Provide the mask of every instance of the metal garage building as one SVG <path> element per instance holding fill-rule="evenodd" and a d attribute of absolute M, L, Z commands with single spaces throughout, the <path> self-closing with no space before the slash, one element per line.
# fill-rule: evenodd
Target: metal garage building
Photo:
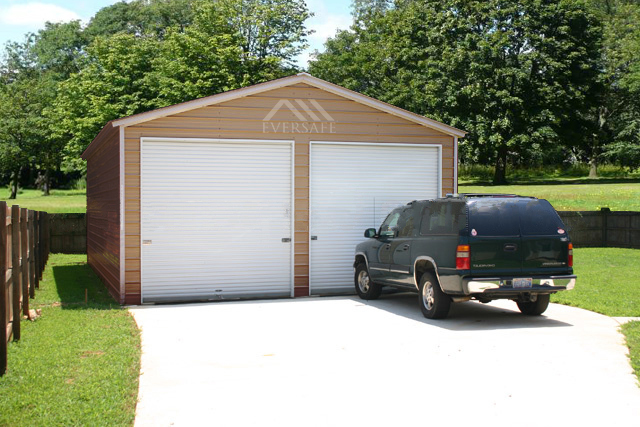
<path fill-rule="evenodd" d="M 82 155 L 87 162 L 87 189 L 88 261 L 118 301 L 123 304 L 256 297 L 289 297 L 352 291 L 353 287 L 353 251 L 365 228 L 378 226 L 391 208 L 414 199 L 434 198 L 457 189 L 457 141 L 465 132 L 302 73 L 292 76 L 115 120 L 106 125 Z"/>

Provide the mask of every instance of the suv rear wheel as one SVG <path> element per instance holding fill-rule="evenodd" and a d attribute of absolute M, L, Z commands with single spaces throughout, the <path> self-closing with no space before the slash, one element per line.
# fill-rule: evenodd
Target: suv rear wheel
<path fill-rule="evenodd" d="M 516 301 L 519 308 L 522 314 L 529 315 L 540 315 L 545 312 L 549 304 L 550 300 L 550 294 L 542 294 L 537 296 L 536 301 L 522 302 Z"/>
<path fill-rule="evenodd" d="M 382 289 L 380 285 L 373 282 L 370 277 L 366 265 L 361 263 L 357 265 L 354 278 L 356 291 L 360 298 L 366 300 L 372 300 L 376 299 L 380 296 Z"/>
<path fill-rule="evenodd" d="M 424 316 L 431 319 L 441 319 L 447 317 L 451 304 L 451 298 L 442 291 L 438 282 L 434 275 L 428 272 L 426 272 L 421 276 L 419 288 L 419 300 L 421 309 Z"/>

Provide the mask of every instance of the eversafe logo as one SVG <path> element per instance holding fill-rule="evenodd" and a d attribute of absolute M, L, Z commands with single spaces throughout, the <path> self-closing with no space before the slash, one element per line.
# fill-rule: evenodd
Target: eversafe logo
<path fill-rule="evenodd" d="M 263 119 L 263 133 L 336 133 L 335 127 L 336 123 L 332 116 L 314 99 L 293 99 L 297 106 L 288 99 L 280 99 Z M 283 106 L 287 108 L 298 120 L 273 120 L 274 116 L 281 110 Z"/>

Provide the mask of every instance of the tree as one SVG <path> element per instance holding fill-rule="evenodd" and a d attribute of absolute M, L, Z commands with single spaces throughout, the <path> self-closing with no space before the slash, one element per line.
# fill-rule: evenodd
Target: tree
<path fill-rule="evenodd" d="M 291 64 L 295 56 L 305 47 L 307 31 L 303 22 L 309 15 L 303 0 L 220 0 L 194 2 L 190 25 L 165 27 L 160 37 L 155 31 L 147 31 L 149 22 L 145 21 L 134 31 L 120 31 L 113 35 L 97 36 L 86 49 L 86 66 L 61 84 L 51 115 L 54 126 L 54 137 L 68 140 L 65 150 L 65 166 L 83 171 L 84 166 L 79 157 L 104 124 L 113 119 L 188 100 L 221 92 L 291 74 L 296 70 Z M 173 2 L 156 0 L 149 3 L 166 7 Z M 126 6 L 118 3 L 118 10 L 124 13 L 134 2 Z"/>
<path fill-rule="evenodd" d="M 41 113 L 44 106 L 42 101 L 47 99 L 47 95 L 41 96 L 52 86 L 47 82 L 35 76 L 31 78 L 23 78 L 0 85 L 0 171 L 10 174 L 10 198 L 15 199 L 18 193 L 19 179 L 21 172 L 36 160 L 38 156 L 40 142 L 46 137 L 46 127 Z"/>
<path fill-rule="evenodd" d="M 353 0 L 351 6 L 353 18 L 356 25 L 365 25 L 373 20 L 377 16 L 383 14 L 388 11 L 392 4 L 392 0 Z"/>
<path fill-rule="evenodd" d="M 84 49 L 85 49 L 88 41 L 81 24 L 79 20 L 63 23 L 53 23 L 47 22 L 44 29 L 40 30 L 35 36 L 34 43 L 31 49 L 34 57 L 34 66 L 43 72 L 50 72 L 54 74 L 51 77 L 58 81 L 66 80 L 71 74 L 79 72 L 83 66 Z"/>
<path fill-rule="evenodd" d="M 137 36 L 146 36 L 162 39 L 169 28 L 179 29 L 179 31 L 183 31 L 192 24 L 194 15 L 194 7 L 203 1 L 183 0 L 136 0 L 129 2 L 121 1 L 110 6 L 105 7 L 98 11 L 88 24 L 85 33 L 90 40 L 100 36 L 109 36 L 120 33 L 124 33 Z"/>
<path fill-rule="evenodd" d="M 250 84 L 257 83 L 260 79 L 253 79 L 252 74 L 256 73 L 261 74 L 265 69 L 272 68 L 274 64 L 290 70 L 295 70 L 295 57 L 308 46 L 306 37 L 311 33 L 305 28 L 304 22 L 312 15 L 308 10 L 304 0 L 219 0 L 212 10 L 222 15 L 230 24 L 239 37 L 240 46 L 242 50 L 241 60 L 247 72 L 246 81 Z"/>
<path fill-rule="evenodd" d="M 584 148 L 590 164 L 590 177 L 596 177 L 599 158 L 630 167 L 640 167 L 640 85 L 640 10 L 640 2 L 625 0 L 590 0 L 589 5 L 603 25 L 604 30 L 603 45 L 600 58 L 600 81 L 602 89 L 599 94 L 598 102 L 589 115 L 595 129 Z"/>
<path fill-rule="evenodd" d="M 183 30 L 169 30 L 161 46 L 161 51 L 154 63 L 154 70 L 149 77 L 155 86 L 162 105 L 168 105 L 233 89 L 289 75 L 297 70 L 290 64 L 305 45 L 307 32 L 303 24 L 308 15 L 303 2 L 290 0 L 274 2 L 245 2 L 234 0 L 222 0 L 217 3 L 204 2 L 195 7 L 194 24 Z"/>
<path fill-rule="evenodd" d="M 532 147 L 541 150 L 563 139 L 573 120 L 590 107 L 590 96 L 598 73 L 597 60 L 601 31 L 595 18 L 580 2 L 541 0 L 535 2 L 495 0 L 472 2 L 460 0 L 422 1 L 397 0 L 393 8 L 373 16 L 370 21 L 339 34 L 327 43 L 327 51 L 310 64 L 310 71 L 316 75 L 407 109 L 463 128 L 470 133 L 460 144 L 462 159 L 495 163 L 495 183 L 505 183 L 507 163 Z"/>
<path fill-rule="evenodd" d="M 156 101 L 157 94 L 149 87 L 147 75 L 152 72 L 152 65 L 159 52 L 158 40 L 150 38 L 138 38 L 132 35 L 123 33 L 108 37 L 98 37 L 87 49 L 87 65 L 79 72 L 60 84 L 57 97 L 52 108 L 48 113 L 52 124 L 53 137 L 67 141 L 64 153 L 64 164 L 67 169 L 84 171 L 84 163 L 79 156 L 103 126 L 110 120 L 156 108 L 158 105 Z"/>
<path fill-rule="evenodd" d="M 72 21 L 67 23 L 46 23 L 44 28 L 35 35 L 34 43 L 30 50 L 33 55 L 35 72 L 39 74 L 42 80 L 48 83 L 46 92 L 41 92 L 44 107 L 42 111 L 42 118 L 46 128 L 50 130 L 56 127 L 55 118 L 51 113 L 51 106 L 58 95 L 59 85 L 73 74 L 78 72 L 83 68 L 85 60 L 84 54 L 87 43 L 87 38 L 83 31 L 80 21 Z M 35 160 L 42 174 L 38 178 L 45 196 L 49 195 L 51 184 L 51 174 L 60 168 L 62 160 L 63 150 L 66 140 L 58 136 L 53 132 L 47 132 L 40 141 Z"/>
<path fill-rule="evenodd" d="M 40 72 L 37 67 L 37 59 L 33 52 L 36 36 L 28 33 L 23 43 L 16 42 L 7 44 L 5 48 L 4 59 L 0 68 L 0 171 L 10 176 L 11 198 L 15 200 L 17 196 L 20 176 L 22 171 L 36 163 L 40 152 L 47 137 L 46 125 L 42 115 L 44 107 L 51 101 L 52 97 L 53 82 L 49 77 Z"/>

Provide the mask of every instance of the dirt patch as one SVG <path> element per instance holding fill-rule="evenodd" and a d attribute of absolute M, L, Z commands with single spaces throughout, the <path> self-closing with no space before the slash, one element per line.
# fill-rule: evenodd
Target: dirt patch
<path fill-rule="evenodd" d="M 81 356 L 82 359 L 94 356 L 101 356 L 105 354 L 105 352 L 101 351 L 85 351 Z"/>

